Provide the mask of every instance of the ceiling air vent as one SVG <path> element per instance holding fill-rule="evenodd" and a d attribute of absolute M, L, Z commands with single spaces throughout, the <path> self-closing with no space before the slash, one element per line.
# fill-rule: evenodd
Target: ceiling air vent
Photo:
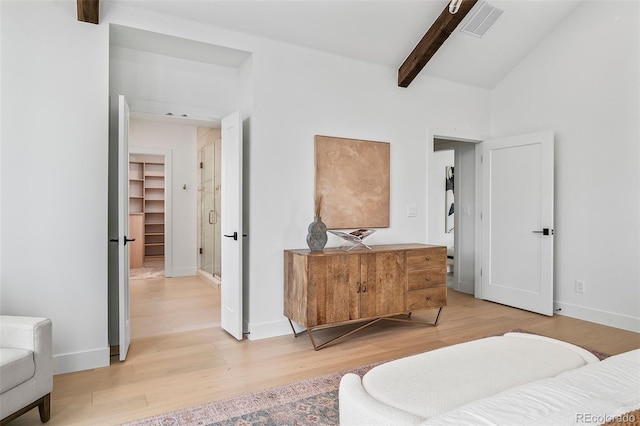
<path fill-rule="evenodd" d="M 486 2 L 482 2 L 475 13 L 467 22 L 461 30 L 464 33 L 478 37 L 483 37 L 489 29 L 497 20 L 501 16 L 504 11 L 503 9 L 499 9 L 491 5 Z"/>

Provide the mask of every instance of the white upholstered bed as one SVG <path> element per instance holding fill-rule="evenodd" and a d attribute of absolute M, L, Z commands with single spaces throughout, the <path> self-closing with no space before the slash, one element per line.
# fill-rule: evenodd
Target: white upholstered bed
<path fill-rule="evenodd" d="M 361 379 L 353 374 L 344 375 L 340 385 L 339 400 L 341 425 L 523 425 L 599 424 L 640 407 L 640 350 L 629 352 L 599 361 L 593 354 L 579 347 L 553 339 L 527 334 L 509 333 L 503 336 L 489 338 L 452 346 L 389 362 L 374 368 Z"/>

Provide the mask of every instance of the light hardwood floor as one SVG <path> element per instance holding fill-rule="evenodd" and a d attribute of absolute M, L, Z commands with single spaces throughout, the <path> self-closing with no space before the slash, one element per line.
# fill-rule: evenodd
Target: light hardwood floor
<path fill-rule="evenodd" d="M 235 341 L 217 326 L 206 327 L 212 322 L 209 313 L 201 308 L 212 301 L 219 307 L 219 289 L 195 277 L 166 279 L 159 283 L 143 283 L 132 291 L 133 334 L 146 337 L 133 338 L 126 362 L 120 363 L 113 357 L 110 367 L 54 376 L 51 425 L 112 425 L 169 411 L 223 399 L 357 366 L 404 356 L 519 328 L 567 341 L 611 354 L 615 354 L 640 347 L 640 334 L 630 332 L 561 316 L 547 317 L 489 302 L 479 300 L 465 294 L 449 290 L 449 305 L 444 309 L 438 327 L 432 327 L 384 321 L 339 343 L 316 352 L 305 334 L 295 338 L 291 335 L 256 341 Z M 35 409 L 16 420 L 14 426 L 41 424 Z M 432 320 L 435 312 L 422 311 L 413 314 L 416 319 Z M 331 335 L 336 330 L 325 330 L 317 335 L 319 339 Z M 165 322 L 166 326 L 156 327 L 155 322 Z M 164 308 L 170 318 L 162 319 Z"/>
<path fill-rule="evenodd" d="M 206 283 L 198 276 L 165 279 L 164 278 L 144 280 L 130 280 L 131 308 L 131 337 L 133 341 L 142 338 L 200 329 L 220 326 L 220 293 L 219 286 Z"/>

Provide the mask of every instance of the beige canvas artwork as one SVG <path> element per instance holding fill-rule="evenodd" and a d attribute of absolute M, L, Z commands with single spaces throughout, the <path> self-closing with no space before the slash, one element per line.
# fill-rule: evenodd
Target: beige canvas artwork
<path fill-rule="evenodd" d="M 389 227 L 390 195 L 390 143 L 324 136 L 316 135 L 315 140 L 315 199 L 321 199 L 320 214 L 328 229 L 370 228 Z"/>

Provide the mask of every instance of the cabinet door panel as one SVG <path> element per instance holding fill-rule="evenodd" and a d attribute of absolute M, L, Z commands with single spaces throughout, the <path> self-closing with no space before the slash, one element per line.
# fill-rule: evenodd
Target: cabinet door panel
<path fill-rule="evenodd" d="M 309 312 L 316 312 L 316 325 L 321 325 L 350 320 L 353 292 L 359 277 L 359 263 L 358 256 L 349 255 L 331 256 L 311 257 L 309 274 L 310 280 L 310 295 L 315 289 L 316 299 L 313 307 L 309 305 Z"/>
<path fill-rule="evenodd" d="M 362 282 L 361 303 L 361 317 L 366 318 L 402 312 L 405 310 L 405 288 L 406 284 L 405 265 L 405 252 L 400 251 L 361 255 L 361 278 Z"/>

